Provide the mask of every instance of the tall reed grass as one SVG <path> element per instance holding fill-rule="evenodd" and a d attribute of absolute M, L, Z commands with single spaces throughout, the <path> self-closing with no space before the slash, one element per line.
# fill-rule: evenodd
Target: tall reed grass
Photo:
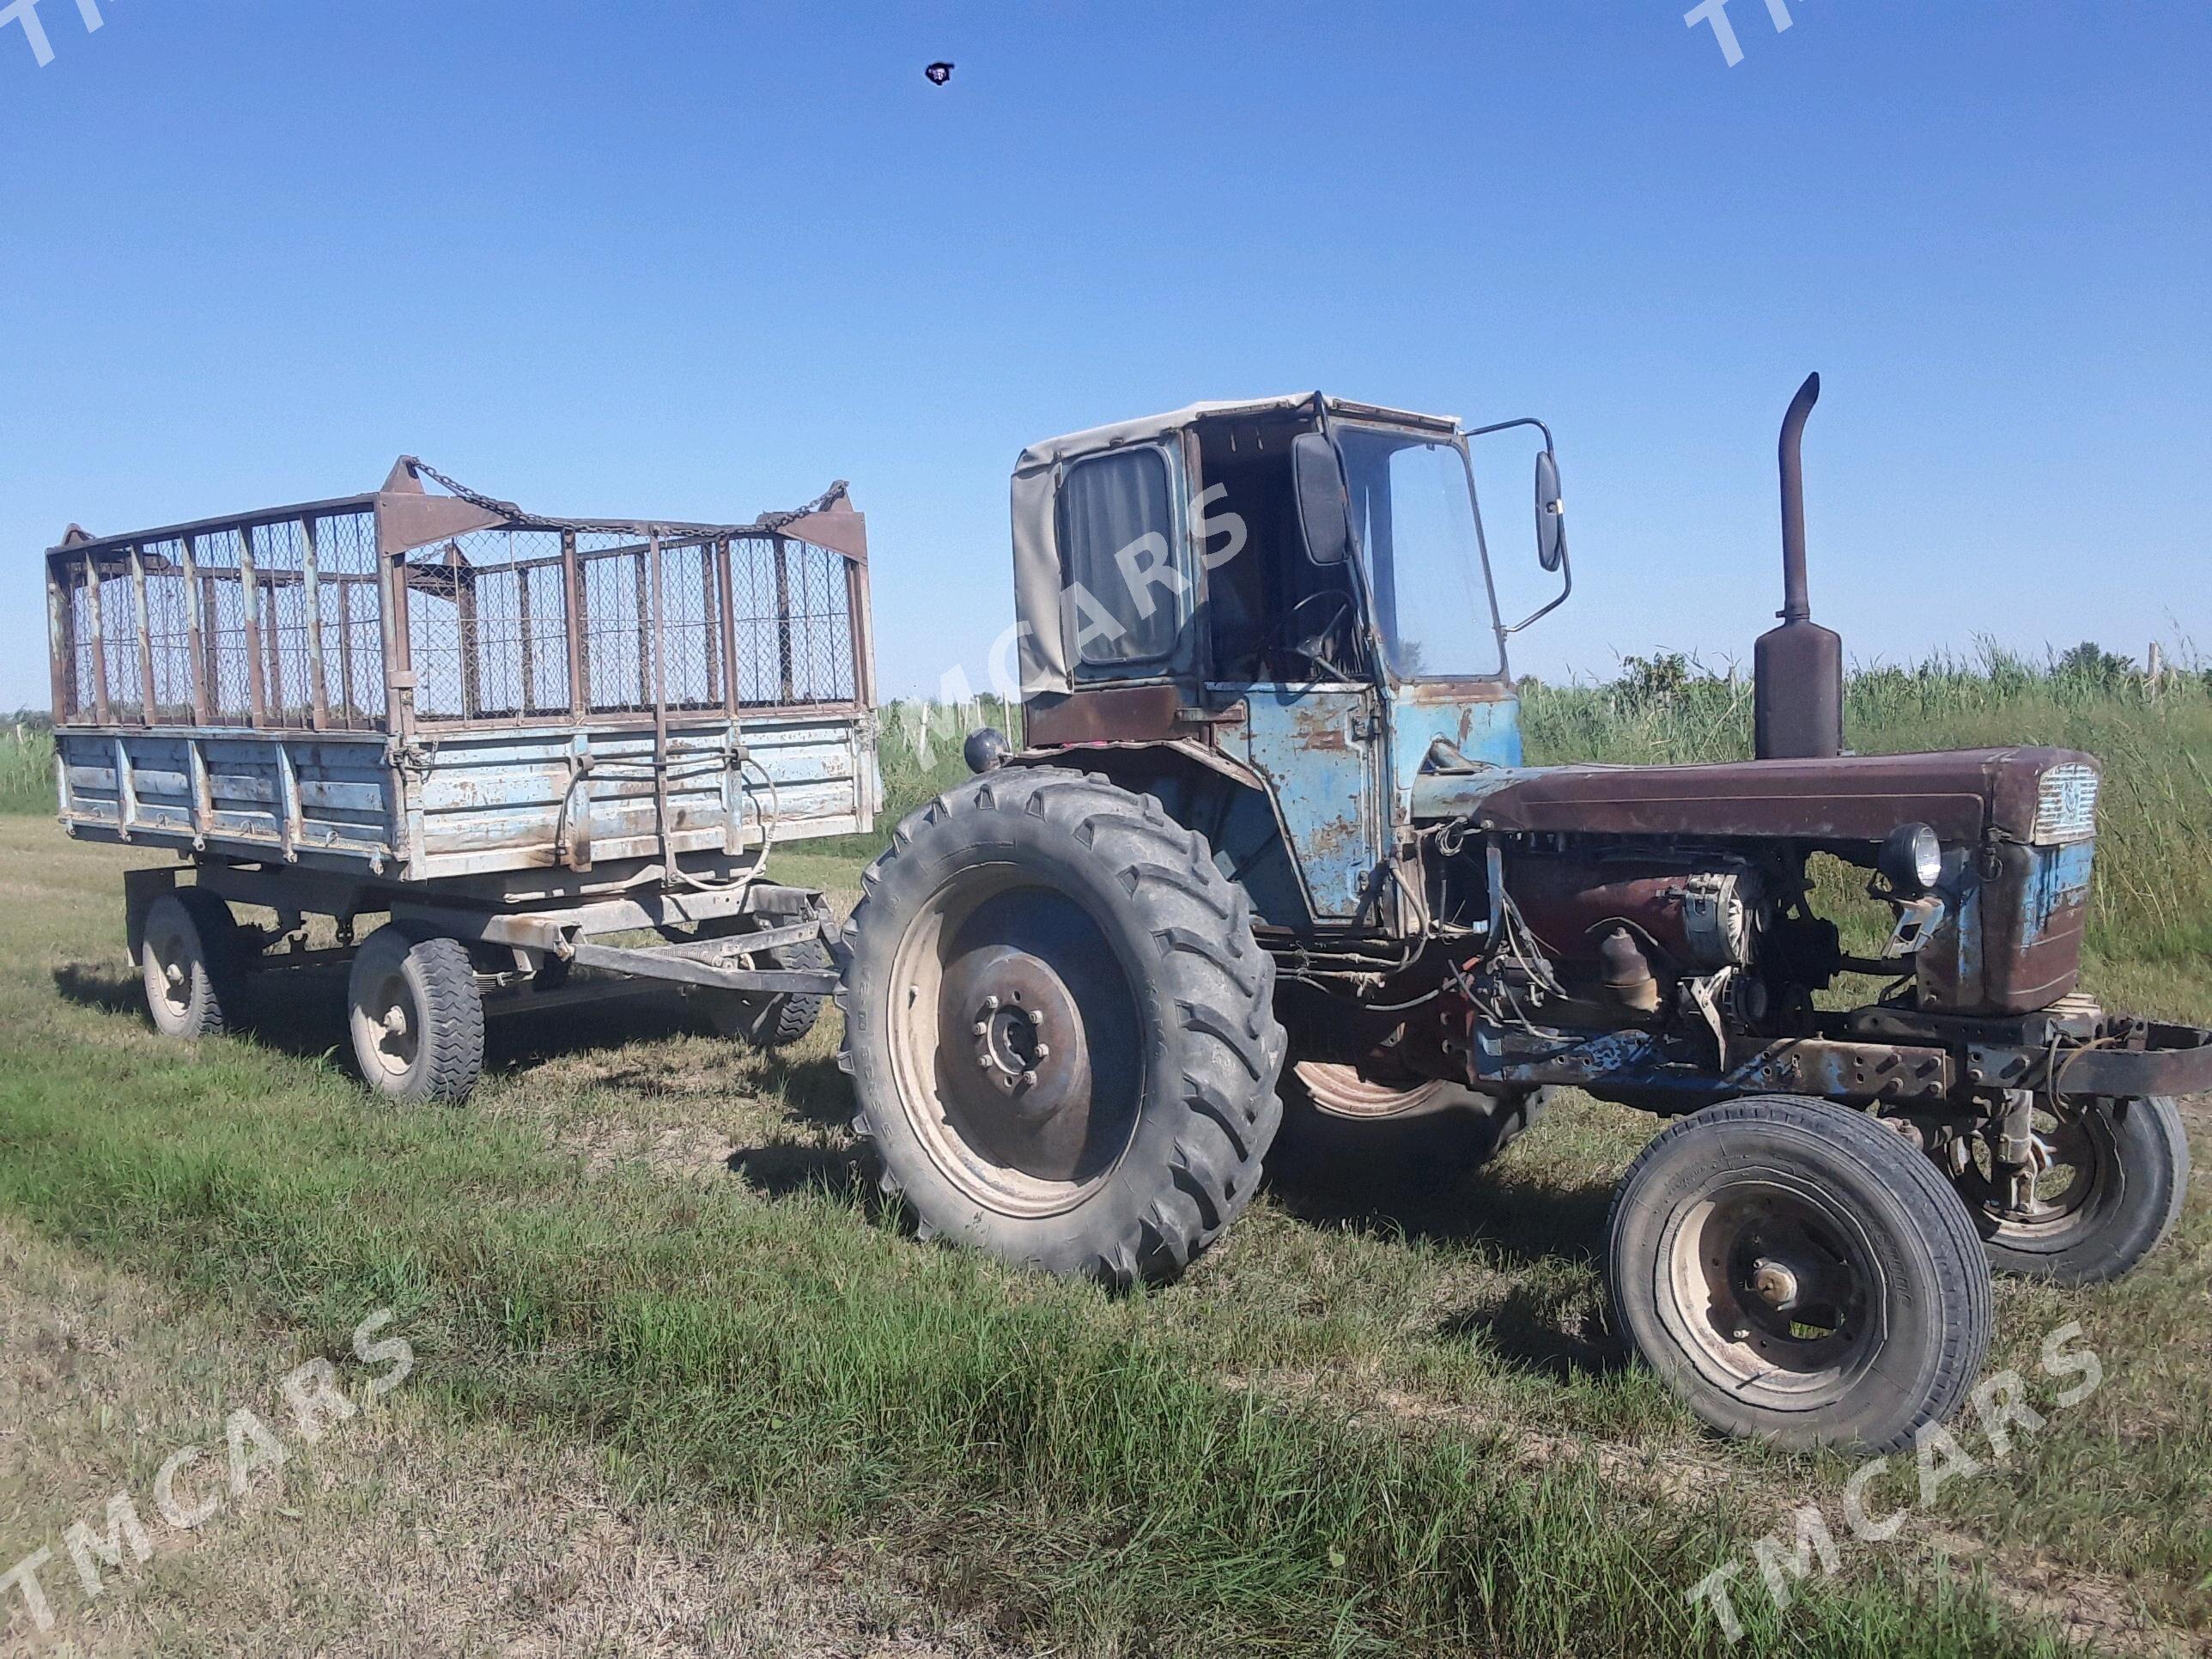
<path fill-rule="evenodd" d="M 52 811 L 56 805 L 52 745 L 49 734 L 20 725 L 0 726 L 0 812 L 23 814 Z"/>

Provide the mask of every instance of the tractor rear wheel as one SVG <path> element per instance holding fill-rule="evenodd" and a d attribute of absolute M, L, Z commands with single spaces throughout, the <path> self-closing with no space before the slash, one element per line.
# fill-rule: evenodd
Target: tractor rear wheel
<path fill-rule="evenodd" d="M 1275 1090 L 1286 1043 L 1273 1011 L 1274 964 L 1254 939 L 1245 894 L 1217 868 L 1206 840 L 1170 818 L 1157 800 L 1072 770 L 1003 768 L 957 787 L 908 817 L 864 878 L 862 899 L 846 927 L 850 961 L 838 999 L 846 1023 L 841 1064 L 853 1077 L 859 1102 L 854 1130 L 879 1157 L 884 1191 L 904 1198 L 925 1237 L 945 1237 L 1017 1262 L 1121 1285 L 1172 1278 L 1230 1224 L 1250 1200 L 1281 1113 Z"/>
<path fill-rule="evenodd" d="M 1527 1091 L 1510 1097 L 1486 1095 L 1443 1079 L 1378 1077 L 1348 1064 L 1310 1060 L 1292 1063 L 1283 1077 L 1284 1127 L 1273 1159 L 1276 1172 L 1288 1185 L 1318 1193 L 1350 1194 L 1374 1191 L 1394 1194 L 1429 1195 L 1443 1193 L 1503 1152 L 1540 1111 L 1542 1091 Z"/>

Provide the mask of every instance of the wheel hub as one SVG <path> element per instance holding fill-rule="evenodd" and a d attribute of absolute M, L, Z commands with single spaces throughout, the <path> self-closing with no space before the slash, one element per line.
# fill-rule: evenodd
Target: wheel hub
<path fill-rule="evenodd" d="M 1762 1258 L 1754 1262 L 1750 1277 L 1750 1288 L 1765 1306 L 1777 1312 L 1789 1311 L 1798 1304 L 1801 1281 L 1798 1273 L 1787 1263 L 1767 1258 Z"/>
<path fill-rule="evenodd" d="M 1046 1179 L 1069 1179 L 1080 1162 L 1088 1138 L 1092 1075 L 1086 1032 L 1072 992 L 1050 962 L 1010 945 L 971 951 L 947 968 L 940 995 L 948 1051 L 956 1030 L 965 1032 L 964 1054 L 945 1067 L 945 1101 L 981 1146 L 1024 1173 Z"/>

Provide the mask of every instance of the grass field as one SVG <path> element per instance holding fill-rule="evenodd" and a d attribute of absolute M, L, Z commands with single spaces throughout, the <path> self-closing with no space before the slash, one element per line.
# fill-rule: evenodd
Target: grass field
<path fill-rule="evenodd" d="M 398 1112 L 370 1106 L 345 1073 L 335 982 L 268 994 L 251 1033 L 187 1052 L 150 1035 L 118 940 L 121 863 L 28 814 L 0 821 L 0 1570 L 44 1544 L 55 1632 L 41 1635 L 13 1594 L 8 1640 L 33 1651 L 713 1651 L 832 1654 L 1678 1653 L 1729 1650 L 1685 1590 L 1813 1503 L 1834 1517 L 1852 1462 L 1715 1443 L 1622 1355 L 1604 1325 L 1595 1253 L 1611 1183 L 1652 1127 L 1636 1115 L 1571 1101 L 1445 1204 L 1394 1214 L 1337 1212 L 1270 1194 L 1179 1286 L 1127 1298 L 1024 1276 L 905 1237 L 852 1159 L 831 1024 L 776 1058 L 732 1051 L 657 1000 L 497 1023 L 487 1085 L 466 1109 Z M 1778 1615 L 1749 1567 L 1735 1583 L 1748 1650 L 1844 1654 L 2212 1650 L 2212 1218 L 2199 1193 L 2166 1250 L 2123 1285 L 2090 1292 L 2002 1286 L 1995 1369 L 2017 1367 L 2050 1421 L 1979 1474 L 1952 1481 L 1884 1545 L 1841 1540 L 1841 1572 L 1811 1576 Z M 2212 698 L 2193 677 L 2148 693 L 2129 678 L 2038 674 L 2000 660 L 1857 680 L 1850 730 L 1869 750 L 2008 740 L 2081 743 L 2110 763 L 2089 977 L 2111 1000 L 2212 1021 Z M 173 1449 L 223 1439 L 224 1417 L 386 1306 L 417 1355 L 407 1385 L 193 1533 L 155 1523 L 146 1493 Z M 1631 760 L 1743 752 L 1748 703 L 1735 687 L 1662 672 L 1611 686 L 1533 690 L 1526 710 L 1534 755 Z M 86 1599 L 59 1540 L 125 1488 L 149 1511 L 154 1559 Z M 885 742 L 895 808 L 957 773 L 957 734 L 891 718 Z M 2045 1335 L 2071 1321 L 2103 1363 L 2103 1386 L 2062 1412 L 2035 1364 Z M 783 856 L 781 874 L 852 902 L 863 848 Z M 1873 1486 L 1881 1512 L 1911 1498 L 1909 1461 Z M 2212 1120 L 2191 1103 L 2197 1158 L 2212 1157 Z"/>

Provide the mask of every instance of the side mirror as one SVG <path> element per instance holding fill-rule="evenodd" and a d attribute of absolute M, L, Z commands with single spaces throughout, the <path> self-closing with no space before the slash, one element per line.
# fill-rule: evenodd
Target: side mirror
<path fill-rule="evenodd" d="M 1314 565 L 1330 566 L 1344 562 L 1352 556 L 1353 532 L 1340 465 L 1334 444 L 1324 434 L 1316 432 L 1297 434 L 1292 441 L 1292 467 L 1300 520 L 1308 555 Z"/>
<path fill-rule="evenodd" d="M 1534 492 L 1538 560 L 1546 572 L 1558 572 L 1565 555 L 1563 507 L 1557 465 L 1553 454 L 1547 448 L 1536 456 Z"/>

